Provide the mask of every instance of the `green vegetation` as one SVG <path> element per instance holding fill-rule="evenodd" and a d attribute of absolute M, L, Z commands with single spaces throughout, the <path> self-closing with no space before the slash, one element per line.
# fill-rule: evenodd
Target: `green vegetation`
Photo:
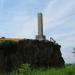
<path fill-rule="evenodd" d="M 52 68 L 52 69 L 44 69 L 44 68 L 43 69 L 31 69 L 29 66 L 31 65 L 29 65 L 28 64 L 26 65 L 26 64 L 21 65 L 17 70 L 12 71 L 10 74 L 7 74 L 7 75 L 75 75 L 75 65 L 66 65 L 66 67 L 65 68 L 61 68 L 61 69 L 55 69 L 55 68 Z M 5 75 L 6 75 L 6 74 Z"/>
<path fill-rule="evenodd" d="M 72 53 L 74 54 L 75 57 L 75 48 L 74 48 Z"/>

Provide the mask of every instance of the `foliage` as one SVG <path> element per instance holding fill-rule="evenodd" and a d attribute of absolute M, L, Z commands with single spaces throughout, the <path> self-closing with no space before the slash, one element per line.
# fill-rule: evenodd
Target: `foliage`
<path fill-rule="evenodd" d="M 14 71 L 13 70 L 10 74 L 9 72 L 9 75 L 31 75 L 31 70 L 29 66 L 31 65 L 27 64 L 22 64 L 19 68 Z"/>
<path fill-rule="evenodd" d="M 75 57 L 75 48 L 74 48 L 72 53 L 74 54 Z"/>
<path fill-rule="evenodd" d="M 75 75 L 75 65 L 69 65 L 64 68 L 53 68 L 43 69 L 45 68 L 35 69 L 31 70 L 28 64 L 22 64 L 24 65 L 20 65 L 22 66 L 18 69 L 10 73 L 9 75 Z M 19 71 L 19 72 L 18 73 L 18 71 Z"/>

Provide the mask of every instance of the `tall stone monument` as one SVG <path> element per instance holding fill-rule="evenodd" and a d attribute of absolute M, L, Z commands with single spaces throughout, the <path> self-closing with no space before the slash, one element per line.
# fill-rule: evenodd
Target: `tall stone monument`
<path fill-rule="evenodd" d="M 42 13 L 38 13 L 38 35 L 36 35 L 36 40 L 45 40 L 45 36 L 43 34 L 43 17 Z"/>

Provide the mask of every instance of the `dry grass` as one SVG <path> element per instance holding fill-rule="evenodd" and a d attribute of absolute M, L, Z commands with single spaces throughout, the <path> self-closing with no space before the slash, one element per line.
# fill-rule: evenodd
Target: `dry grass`
<path fill-rule="evenodd" d="M 9 41 L 13 42 L 17 42 L 21 39 L 13 38 L 0 38 L 0 43 Z"/>

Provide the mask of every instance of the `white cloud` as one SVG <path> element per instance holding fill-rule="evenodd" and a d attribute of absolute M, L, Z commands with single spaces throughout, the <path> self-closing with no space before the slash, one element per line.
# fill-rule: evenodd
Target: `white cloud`
<path fill-rule="evenodd" d="M 10 34 L 14 34 L 15 36 L 12 37 L 19 38 L 30 38 L 30 39 L 35 37 L 36 33 L 37 35 L 36 30 L 37 26 L 35 17 L 31 18 L 33 17 L 29 17 L 26 15 L 22 16 L 18 15 L 19 16 L 14 16 L 10 22 L 9 23 L 9 29 L 6 30 L 9 30 L 7 32 L 11 31 L 10 32 Z M 12 30 L 13 28 L 15 30 Z M 11 27 L 12 29 L 10 30 Z"/>
<path fill-rule="evenodd" d="M 72 55 L 72 51 L 71 53 L 66 51 L 67 52 L 63 51 L 62 50 L 63 55 L 62 56 L 66 59 L 64 59 L 66 63 L 75 63 L 75 58 L 73 54 Z"/>
<path fill-rule="evenodd" d="M 45 22 L 43 23 L 45 24 L 45 28 L 51 28 L 60 24 L 61 26 L 62 22 L 66 21 L 64 19 L 68 17 L 65 17 L 69 14 L 70 16 L 71 11 L 72 13 L 71 8 L 75 6 L 75 1 L 73 0 L 71 0 L 67 1 L 69 0 L 65 1 L 63 0 L 61 3 L 60 0 L 53 0 L 53 1 L 49 3 L 47 7 L 44 11 L 44 16 L 45 14 L 44 19 Z"/>

